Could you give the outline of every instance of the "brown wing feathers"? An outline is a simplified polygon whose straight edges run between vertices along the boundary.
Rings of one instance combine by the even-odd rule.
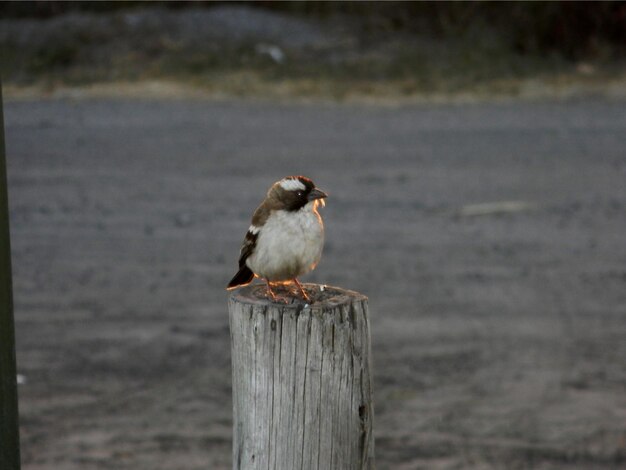
[[[258,233],[254,234],[248,231],[245,236],[243,244],[241,248],[239,260],[239,266],[240,268],[245,265],[246,259],[251,255],[253,251],[258,237]]]
[[[262,203],[256,210],[252,219],[252,225],[246,234],[241,248],[239,260],[239,270],[231,280],[227,287],[229,289],[250,283],[254,277],[254,273],[246,266],[246,259],[253,253],[258,235],[258,231],[255,233],[251,232],[253,227],[257,229],[265,223],[271,211],[270,204]]]
[[[254,277],[254,273],[250,270],[246,264],[246,260],[253,251],[258,235],[259,234],[254,234],[249,231],[246,234],[240,253],[239,262],[239,269],[238,271],[228,284],[227,289],[230,289],[250,283]]]

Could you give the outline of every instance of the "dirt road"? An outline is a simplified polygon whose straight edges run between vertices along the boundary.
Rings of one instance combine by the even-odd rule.
[[[239,246],[252,213],[270,183],[288,174],[306,174],[331,195],[326,208],[327,246],[318,270],[303,280],[339,285],[370,296],[375,374],[376,450],[379,469],[624,468],[626,455],[626,104],[591,100],[550,104],[503,104],[389,107],[357,105],[281,105],[245,102],[100,100],[11,101],[5,105],[19,370],[23,460],[25,470],[156,469],[225,469],[230,468],[231,420],[229,336],[224,286],[234,272]]]

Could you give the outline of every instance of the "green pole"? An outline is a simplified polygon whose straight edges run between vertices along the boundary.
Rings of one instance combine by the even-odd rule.
[[[2,86],[0,81],[0,470],[20,470],[20,460],[17,392],[16,371],[16,362],[14,328],[12,293],[11,262],[7,186],[3,109]]]

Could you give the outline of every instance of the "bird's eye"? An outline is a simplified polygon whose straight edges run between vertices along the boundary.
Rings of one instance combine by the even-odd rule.
[[[296,193],[298,197],[302,197],[304,193],[302,192],[304,191],[297,191],[297,193]]]

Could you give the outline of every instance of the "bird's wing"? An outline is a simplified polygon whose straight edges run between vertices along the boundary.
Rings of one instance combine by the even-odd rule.
[[[239,265],[240,269],[244,265],[247,258],[253,253],[260,229],[265,223],[273,208],[271,203],[264,201],[255,211],[252,218],[251,224],[245,237],[240,252]]]
[[[258,237],[258,233],[254,234],[249,230],[246,234],[241,248],[239,260],[239,268],[244,266],[247,258],[251,255],[253,251]]]

